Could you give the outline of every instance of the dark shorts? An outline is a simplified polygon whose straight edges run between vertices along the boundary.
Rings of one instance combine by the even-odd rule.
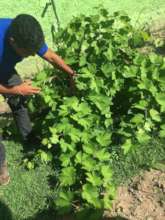
[[[22,83],[22,80],[15,69],[13,69],[10,73],[2,74],[0,72],[0,84],[7,86],[11,86],[18,85]]]
[[[6,100],[9,105],[11,109],[15,120],[21,135],[22,135],[23,139],[26,139],[27,135],[31,132],[32,127],[31,126],[30,117],[29,119],[28,111],[26,105],[27,100],[27,96],[17,95],[7,94],[3,94],[3,95],[6,99]],[[15,69],[13,69],[13,71],[9,72],[11,73],[7,75],[10,77],[5,79],[7,80],[3,81],[0,81],[0,84],[6,86],[15,86],[20,84],[23,82],[21,78]]]

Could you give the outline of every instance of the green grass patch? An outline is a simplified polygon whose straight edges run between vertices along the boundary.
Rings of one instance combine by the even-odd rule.
[[[132,153],[127,155],[123,155],[123,154],[118,148],[114,149],[111,159],[111,164],[113,168],[114,174],[114,180],[116,184],[116,185],[125,184],[125,185],[131,181],[131,178],[137,175],[145,170],[149,170],[150,168],[154,168],[160,170],[161,170],[165,169],[164,163],[165,157],[165,149],[164,140],[161,140],[153,137],[151,142],[147,145],[142,145]]]
[[[51,188],[49,186],[48,176],[53,174],[53,171],[49,165],[45,165],[41,164],[40,166],[33,170],[28,171],[22,166],[21,162],[24,155],[23,155],[22,151],[22,147],[19,143],[15,143],[11,141],[7,141],[5,144],[7,152],[7,157],[11,179],[10,185],[4,187],[0,186],[0,203],[2,204],[0,210],[0,219],[9,220],[11,215],[13,220],[34,219],[32,217],[42,210],[48,209],[48,199],[52,194]],[[47,212],[44,216],[44,220],[48,219],[51,220],[50,215],[47,219]],[[34,218],[37,219],[37,216]]]

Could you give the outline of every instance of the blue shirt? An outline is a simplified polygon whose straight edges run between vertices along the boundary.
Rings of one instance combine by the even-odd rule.
[[[10,44],[7,36],[7,32],[11,23],[13,19],[7,19],[1,18],[0,21],[0,79],[5,78],[6,78],[10,71],[12,71],[17,63],[23,60],[23,58],[17,54],[16,53]],[[43,56],[48,49],[48,45],[44,44],[37,53],[40,57],[44,57]],[[4,76],[6,73],[6,77]]]

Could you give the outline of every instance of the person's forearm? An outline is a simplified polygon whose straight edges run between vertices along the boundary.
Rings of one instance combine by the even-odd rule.
[[[66,72],[71,75],[74,75],[74,71],[67,65],[61,57],[54,53],[51,61],[52,65],[56,65],[57,67],[65,72]]]
[[[66,64],[64,60],[51,49],[49,48],[47,52],[43,55],[43,58],[53,65],[67,73],[71,76],[75,76],[76,75],[74,71],[70,66]]]
[[[14,86],[10,87],[4,86],[0,84],[0,94],[16,94],[17,92]]]

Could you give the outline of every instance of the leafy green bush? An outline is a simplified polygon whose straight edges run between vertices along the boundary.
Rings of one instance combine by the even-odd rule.
[[[36,131],[41,135],[43,144],[53,152],[56,166],[57,180],[55,205],[58,210],[69,211],[73,208],[90,207],[101,209],[106,209],[110,208],[112,200],[115,195],[115,185],[113,181],[113,170],[110,161],[113,154],[113,149],[116,147],[125,154],[130,154],[136,150],[141,145],[149,144],[153,135],[165,138],[165,79],[164,75],[165,67],[165,60],[161,57],[154,54],[147,55],[143,55],[136,51],[135,47],[142,46],[149,37],[147,33],[133,29],[128,16],[121,12],[116,12],[111,17],[105,9],[100,9],[97,15],[77,17],[73,19],[69,25],[56,36],[55,43],[58,49],[58,53],[77,71],[78,75],[75,80],[76,88],[75,95],[70,96],[70,88],[66,74],[53,70],[43,71],[36,75],[36,80],[35,85],[43,87],[42,94],[30,101],[29,106],[32,113],[36,115],[34,122]]]

